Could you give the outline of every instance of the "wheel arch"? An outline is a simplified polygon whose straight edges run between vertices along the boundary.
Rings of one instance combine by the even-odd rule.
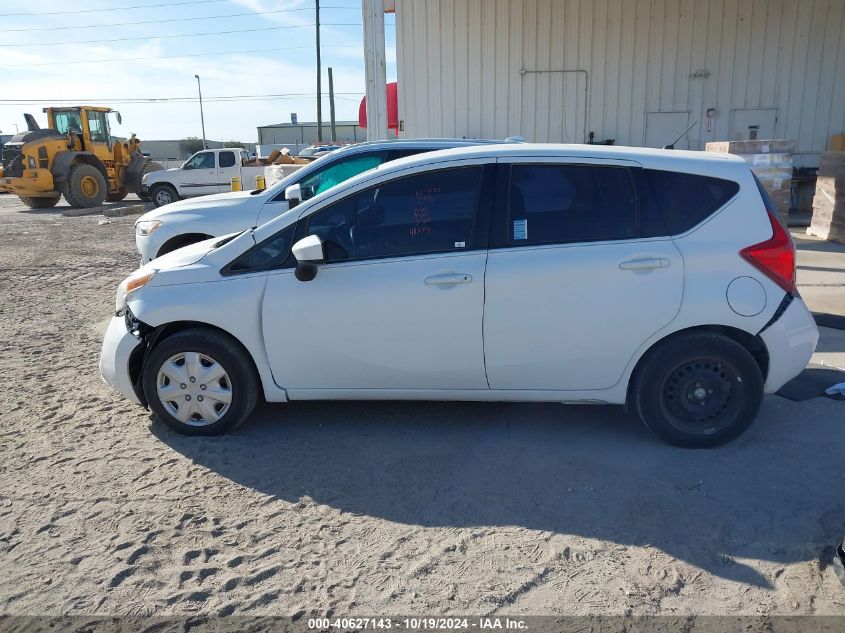
[[[155,347],[174,334],[192,329],[204,329],[211,330],[229,339],[242,350],[250,362],[258,382],[257,386],[260,394],[264,394],[264,386],[261,372],[252,353],[236,336],[218,326],[206,322],[185,320],[167,323],[156,327],[146,326],[146,332],[142,332],[145,345],[138,346],[129,360],[128,366],[130,378],[136,393],[144,406],[148,404],[143,393],[142,382],[143,371],[150,354]]]
[[[672,332],[654,342],[646,348],[636,361],[628,379],[626,398],[626,406],[630,405],[638,373],[649,357],[668,342],[687,335],[698,332],[706,332],[720,334],[734,341],[743,347],[754,359],[761,371],[764,383],[767,378],[769,367],[769,356],[767,347],[760,337],[735,327],[722,325],[707,324],[693,326]]]
[[[55,183],[60,183],[67,182],[73,165],[79,163],[83,163],[91,165],[97,168],[101,173],[105,179],[108,187],[108,175],[105,167],[99,159],[91,152],[77,152],[69,151],[57,154],[52,165],[51,172]]]
[[[182,233],[171,238],[164,242],[159,248],[155,256],[158,257],[184,246],[215,237],[209,234],[196,231],[194,232]]]

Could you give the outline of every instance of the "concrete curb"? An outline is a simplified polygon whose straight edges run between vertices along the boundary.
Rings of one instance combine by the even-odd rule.
[[[111,218],[143,214],[146,210],[146,206],[142,203],[129,206],[121,207],[108,207],[103,210],[103,216]]]
[[[101,214],[106,217],[113,218],[142,214],[146,211],[146,206],[143,203],[126,206],[115,207],[111,206],[103,206],[88,208],[73,208],[63,211],[62,215],[66,217],[76,217]]]
[[[99,214],[103,212],[103,207],[95,207],[91,208],[70,208],[62,212],[62,216],[67,217],[77,217],[82,216]]]

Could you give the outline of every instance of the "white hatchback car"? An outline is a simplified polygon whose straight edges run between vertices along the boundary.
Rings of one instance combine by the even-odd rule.
[[[217,434],[245,421],[261,395],[270,402],[312,399],[427,399],[497,401],[549,401],[626,404],[662,439],[681,446],[714,446],[739,435],[755,419],[763,394],[774,392],[804,369],[816,346],[818,329],[795,287],[794,244],[770,201],[743,160],[728,155],[618,147],[523,144],[483,146],[440,151],[390,162],[334,187],[256,229],[195,244],[156,259],[122,282],[102,351],[101,370],[106,382],[177,430],[191,434]]]

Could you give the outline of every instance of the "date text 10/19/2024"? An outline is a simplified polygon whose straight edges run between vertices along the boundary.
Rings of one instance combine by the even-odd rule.
[[[308,628],[316,630],[375,630],[440,631],[448,630],[463,631],[525,630],[529,627],[524,620],[505,617],[478,617],[474,618],[462,617],[339,617],[335,618],[308,618]]]

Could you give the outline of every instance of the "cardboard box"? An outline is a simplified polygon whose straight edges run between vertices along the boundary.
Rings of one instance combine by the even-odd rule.
[[[769,140],[758,140],[709,142],[706,145],[706,151],[737,154],[739,155],[750,154],[768,154],[772,153],[787,154],[794,154],[796,142],[794,140],[776,139]]]

